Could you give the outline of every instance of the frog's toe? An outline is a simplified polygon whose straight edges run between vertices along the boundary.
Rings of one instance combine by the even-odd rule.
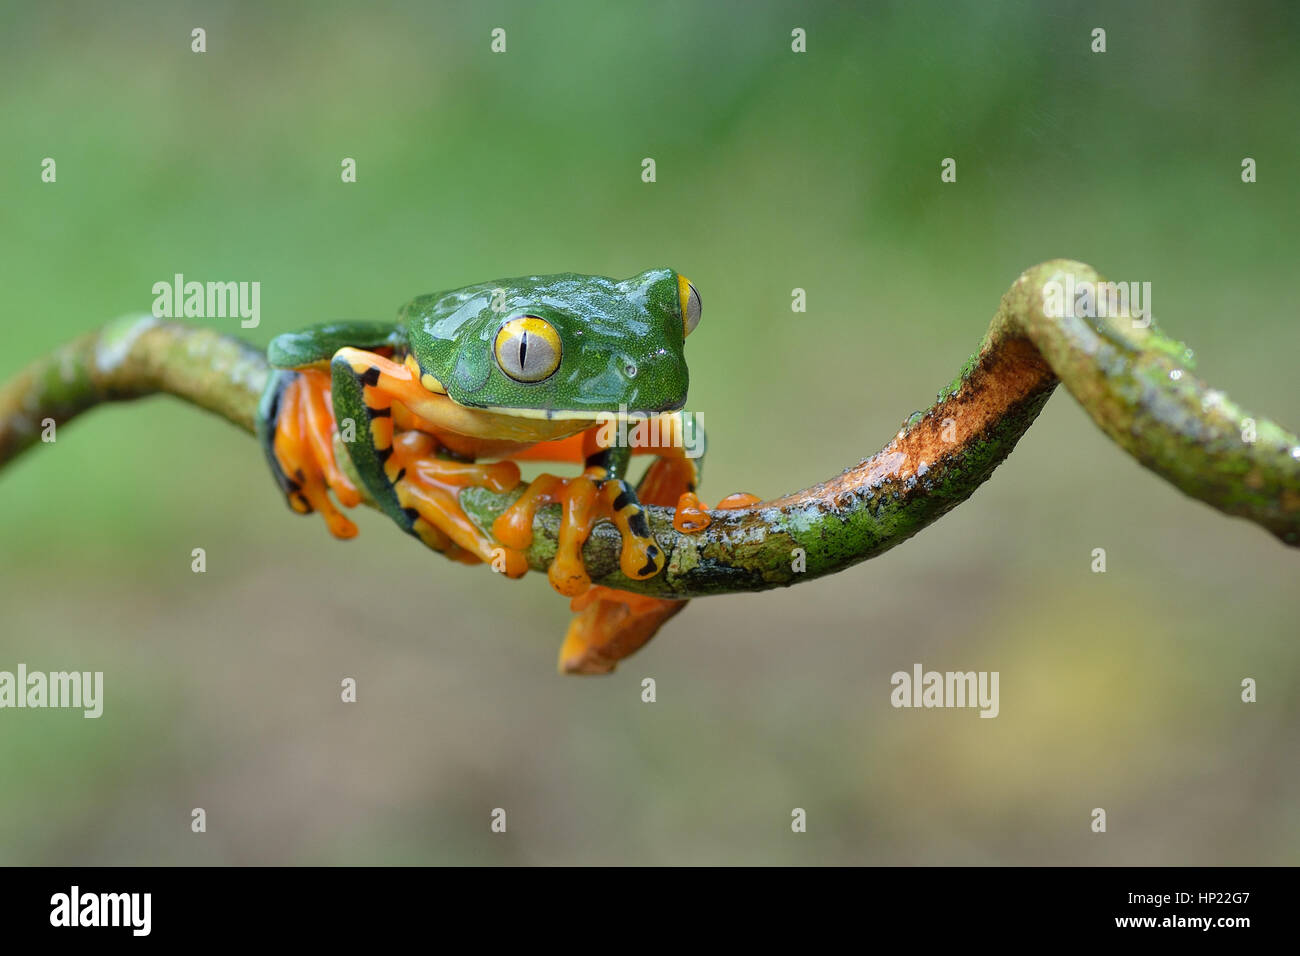
[[[674,512],[673,523],[675,529],[681,533],[690,534],[697,533],[705,529],[712,523],[699,497],[693,492],[688,491],[680,495]]]
[[[620,480],[609,480],[597,483],[585,475],[568,480],[544,473],[535,479],[518,499],[493,522],[492,533],[502,545],[522,552],[530,546],[533,536],[532,528],[538,510],[545,505],[557,503],[562,506],[555,556],[548,570],[548,578],[555,590],[570,597],[585,593],[591,585],[582,554],[583,547],[596,521],[609,516],[621,534],[620,568],[626,577],[638,580],[654,576],[664,568],[666,556],[652,535],[643,509],[630,485]]]
[[[492,531],[497,540],[506,547],[525,550],[531,545],[533,537],[533,522],[539,508],[558,499],[556,494],[563,486],[563,480],[551,474],[542,474],[532,481],[522,495],[493,522]]]
[[[279,401],[272,444],[281,484],[291,509],[300,514],[320,512],[333,536],[349,539],[357,534],[357,527],[338,510],[330,496],[331,491],[345,507],[353,507],[361,501],[358,490],[337,467],[332,450],[334,423],[326,398],[328,379],[319,372],[299,372],[285,387]]]
[[[586,591],[592,585],[582,556],[582,549],[596,520],[596,505],[599,497],[596,486],[589,478],[579,477],[563,482],[559,497],[562,509],[555,557],[548,570],[548,578],[554,589],[565,596],[574,597]]]
[[[330,498],[325,481],[316,476],[305,477],[300,470],[296,475],[297,493],[291,496],[291,506],[296,510],[294,499],[307,502],[308,507],[299,513],[320,512],[330,531],[336,538],[349,539],[356,536],[358,532],[357,526],[341,513]]]
[[[695,534],[708,528],[712,521],[697,495],[689,491],[679,497],[673,519],[674,528],[683,534]],[[753,506],[762,500],[756,496],[748,493],[735,493],[726,497],[719,502],[716,510],[736,510]]]
[[[601,490],[602,496],[609,509],[611,518],[623,538],[620,559],[620,569],[625,576],[634,580],[640,580],[655,576],[663,569],[666,559],[663,550],[658,544],[651,533],[645,512],[632,489],[625,481],[611,480],[603,483]]]
[[[586,477],[567,479],[548,474],[542,474],[533,480],[521,496],[493,522],[492,533],[501,544],[522,554],[532,543],[534,521],[538,510],[544,506],[557,503],[561,505],[561,517],[555,555],[548,569],[548,579],[555,590],[570,597],[582,594],[592,585],[583,560],[582,549],[598,516],[599,497],[596,485]]]

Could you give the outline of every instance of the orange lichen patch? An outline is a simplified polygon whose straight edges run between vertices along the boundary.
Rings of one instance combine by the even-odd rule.
[[[917,421],[906,425],[882,451],[832,480],[767,503],[769,507],[788,507],[809,504],[848,506],[857,492],[889,482],[922,475],[944,459],[962,453],[1014,409],[1055,386],[1056,377],[1029,339],[1009,338],[983,350],[976,365],[954,395],[946,396]]]
[[[558,664],[560,672],[574,674],[601,674],[611,672],[619,661],[641,648],[663,624],[683,608],[687,602],[637,595],[600,586],[593,586],[571,602],[571,609],[580,613],[571,621],[559,654]]]
[[[887,451],[902,452],[905,457],[899,472],[905,476],[917,473],[923,465],[929,465],[957,451],[1003,419],[1011,408],[1056,384],[1056,377],[1036,348],[1027,338],[1004,339],[994,350],[983,353],[979,362],[954,396],[945,399],[914,427],[907,429],[887,447]],[[944,422],[951,418],[951,431]]]
[[[334,537],[346,539],[357,535],[357,527],[339,511],[330,497],[331,489],[345,507],[352,507],[360,502],[360,493],[339,469],[333,455],[332,442],[334,423],[329,404],[329,377],[322,372],[307,371],[298,374],[285,388],[281,398],[273,445],[277,461],[283,473],[295,485],[289,496],[290,506],[299,513],[320,512]]]
[[[761,502],[761,500],[758,496],[747,493],[734,493],[723,498],[718,504],[716,510],[736,510],[751,507]]]

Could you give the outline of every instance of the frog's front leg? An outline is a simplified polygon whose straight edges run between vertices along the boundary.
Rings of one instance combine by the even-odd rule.
[[[533,522],[539,508],[556,502],[562,507],[556,554],[547,573],[553,588],[570,598],[582,594],[592,586],[582,556],[582,548],[596,522],[607,516],[621,533],[620,568],[624,575],[637,581],[660,573],[666,560],[663,550],[654,539],[636,493],[625,479],[631,449],[600,446],[599,427],[585,431],[582,444],[586,463],[582,475],[571,480],[544,473],[532,482],[521,497],[493,523],[493,534],[506,548],[524,550],[531,544]]]
[[[338,467],[334,444],[335,430],[328,367],[333,354],[343,345],[363,345],[386,354],[404,344],[402,332],[390,323],[355,321],[328,323],[274,337],[268,348],[268,361],[273,367],[255,417],[256,431],[274,477],[292,510],[301,514],[321,512],[331,532],[342,539],[356,536],[357,527],[340,513],[330,498],[330,490],[345,508],[360,504],[361,494],[347,475]]]
[[[526,557],[518,550],[497,547],[471,520],[459,503],[459,492],[466,487],[485,487],[497,493],[511,490],[521,482],[518,466],[512,461],[478,464],[438,457],[440,447],[435,437],[419,430],[394,431],[393,406],[419,407],[431,397],[409,367],[372,352],[345,347],[336,353],[331,363],[335,416],[339,423],[354,422],[355,440],[345,446],[358,477],[376,504],[401,527],[431,547],[464,560],[488,562],[511,578],[520,576],[527,571]]]

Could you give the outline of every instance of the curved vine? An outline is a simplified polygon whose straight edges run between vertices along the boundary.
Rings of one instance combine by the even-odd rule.
[[[1192,374],[1190,349],[1126,315],[1094,318],[1048,309],[1044,291],[1052,283],[1079,288],[1102,281],[1091,266],[1055,259],[1029,269],[1008,289],[977,352],[927,411],[911,416],[880,451],[828,481],[746,509],[710,512],[712,523],[702,532],[686,535],[673,529],[671,508],[648,507],[651,528],[670,556],[664,573],[643,581],[628,580],[618,571],[620,536],[608,522],[596,526],[583,552],[593,582],[635,592],[678,598],[773,588],[836,572],[900,544],[965,500],[993,473],[1062,382],[1104,432],[1135,459],[1186,493],[1227,514],[1252,520],[1291,546],[1300,546],[1300,439],[1270,420],[1249,414]],[[64,422],[93,406],[161,392],[179,396],[250,431],[268,368],[260,350],[211,330],[144,317],[120,321],[70,343],[28,367],[0,391],[0,466],[37,441],[44,421]],[[489,535],[492,522],[519,495],[470,488],[461,494],[465,509]],[[540,511],[528,563],[541,571],[555,553],[559,507]],[[260,468],[261,453],[249,457]]]

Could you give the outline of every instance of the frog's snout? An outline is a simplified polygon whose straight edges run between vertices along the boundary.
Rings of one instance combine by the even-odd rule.
[[[639,356],[624,355],[619,358],[620,373],[624,380],[627,394],[633,399],[627,403],[641,412],[655,413],[676,410],[684,405],[688,377],[687,368],[681,357],[664,349],[651,354]]]

